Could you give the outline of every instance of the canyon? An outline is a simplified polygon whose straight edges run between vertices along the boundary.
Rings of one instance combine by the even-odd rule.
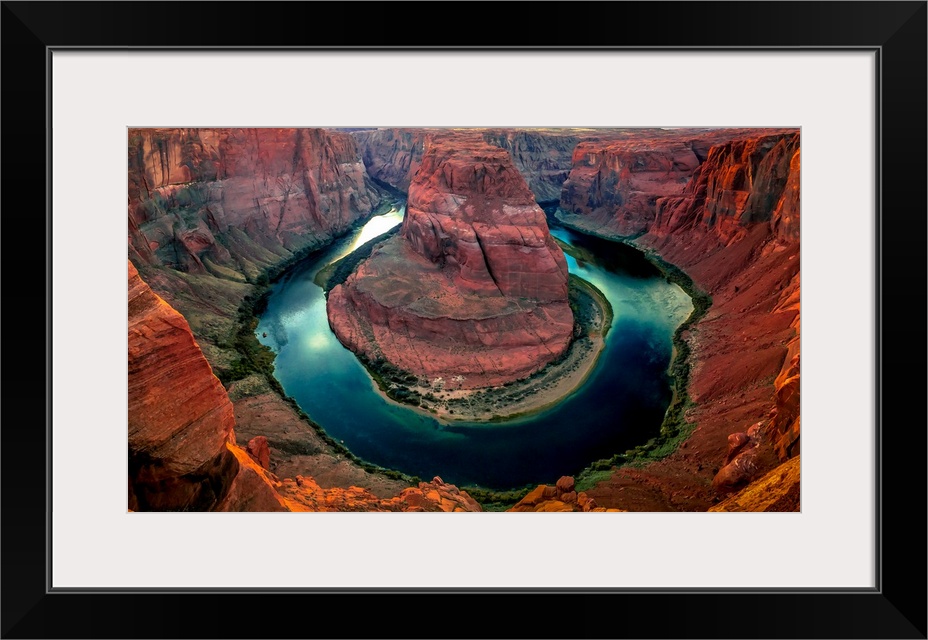
[[[459,386],[493,384],[538,370],[569,342],[574,325],[566,299],[567,278],[536,201],[558,201],[558,218],[569,227],[632,245],[683,270],[713,301],[704,317],[683,332],[690,368],[683,443],[668,455],[594,472],[584,480],[584,491],[541,490],[515,510],[704,511],[708,509],[798,509],[799,397],[799,135],[796,130],[439,130],[385,129],[349,133],[314,129],[142,129],[129,131],[130,505],[131,510],[477,510],[476,500],[438,478],[427,483],[367,469],[317,429],[275,387],[261,367],[261,351],[245,358],[240,343],[241,308],[273,277],[389,203],[392,187],[410,194],[402,230],[330,294],[335,330],[360,353],[384,354],[429,378],[458,365]],[[452,302],[462,315],[451,325],[476,351],[516,345],[534,330],[533,350],[501,359],[503,379],[488,375],[474,354],[435,354],[435,337],[450,332],[449,319],[429,312],[429,296]],[[488,194],[495,205],[466,210],[476,193]],[[502,210],[518,217],[517,233],[497,219]],[[475,317],[473,301],[489,302],[487,317]],[[515,264],[512,255],[530,255],[528,270]],[[384,272],[393,280],[377,287]],[[450,153],[456,139],[462,152]]]

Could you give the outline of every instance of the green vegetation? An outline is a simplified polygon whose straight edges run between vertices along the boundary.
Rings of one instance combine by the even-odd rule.
[[[690,436],[697,425],[686,421],[686,412],[694,405],[688,393],[690,374],[690,347],[683,335],[705,316],[712,303],[711,296],[697,287],[690,276],[676,266],[666,261],[654,251],[643,249],[633,243],[634,237],[606,237],[605,239],[623,243],[640,251],[659,269],[667,281],[681,287],[692,299],[693,310],[689,316],[675,331],[672,340],[675,355],[669,370],[674,391],[671,403],[666,412],[658,434],[645,443],[609,458],[598,460],[587,466],[577,477],[577,491],[585,490],[610,477],[613,469],[626,465],[638,467],[670,455]],[[561,220],[562,224],[582,233],[591,233],[584,229],[573,226]]]
[[[309,425],[333,452],[342,456],[369,473],[376,474],[414,486],[421,482],[421,478],[378,466],[359,458],[327,433],[305,413],[294,398],[288,395],[274,375],[274,360],[276,356],[272,349],[260,343],[255,334],[260,315],[266,310],[271,291],[271,283],[275,282],[290,269],[319,250],[320,246],[310,245],[293,253],[282,261],[264,269],[251,283],[254,287],[253,291],[246,295],[239,307],[231,335],[217,345],[236,353],[229,368],[214,367],[214,372],[225,387],[252,374],[262,375],[272,389],[287,403],[298,417]],[[310,455],[318,453],[311,445],[276,440],[268,443],[282,451],[296,455]],[[377,209],[381,213],[387,211],[396,201],[390,200]],[[365,244],[353,254],[378,241],[382,237]],[[388,369],[385,374],[394,375]]]
[[[255,290],[246,296],[239,308],[235,328],[229,341],[222,346],[233,349],[238,355],[229,369],[216,368],[215,373],[225,387],[235,381],[240,380],[253,373],[262,374],[273,379],[275,353],[269,348],[260,344],[254,333],[258,323],[258,315],[265,310],[270,293],[265,276],[264,286],[257,286]]]
[[[536,486],[534,485],[507,491],[496,491],[476,486],[464,486],[459,488],[466,492],[479,503],[484,511],[491,512],[506,511],[517,503]]]

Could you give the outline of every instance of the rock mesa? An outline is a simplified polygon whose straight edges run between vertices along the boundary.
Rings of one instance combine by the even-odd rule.
[[[406,216],[400,234],[375,247],[372,253],[345,282],[329,292],[328,321],[339,339],[350,349],[372,361],[384,360],[403,370],[432,381],[441,378],[445,388],[475,388],[497,386],[530,375],[563,354],[569,346],[575,321],[568,303],[567,265],[562,252],[550,235],[544,214],[506,151],[476,139],[454,138],[452,143],[438,136],[429,139],[420,167],[410,185]]]

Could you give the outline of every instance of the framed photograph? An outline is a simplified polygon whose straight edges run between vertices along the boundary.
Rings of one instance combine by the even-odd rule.
[[[475,41],[491,22],[488,5],[447,5],[456,22],[408,40],[416,13],[385,5],[261,3],[3,3],[6,149],[7,300],[46,309],[46,359],[24,353],[7,382],[8,421],[4,434],[3,637],[260,637],[308,634],[294,611],[364,610],[317,623],[312,636],[489,636],[486,604],[512,613],[508,633],[555,637],[926,637],[925,428],[919,402],[924,396],[924,319],[926,208],[926,3],[705,3],[539,4],[529,12],[540,24]],[[427,477],[394,499],[387,487],[358,489],[343,470],[363,444],[326,427],[329,483],[349,493],[328,494],[294,464],[269,469],[267,441],[246,426],[275,415],[248,380],[259,379],[263,345],[275,349],[281,373],[285,343],[311,343],[314,335],[276,334],[286,317],[306,311],[273,298],[235,345],[209,315],[194,316],[197,280],[186,275],[169,287],[147,263],[171,263],[183,274],[218,274],[236,292],[275,278],[265,267],[315,250],[286,232],[299,198],[331,198],[333,211],[395,214],[405,245],[363,243],[389,228],[372,229],[312,278],[329,288],[327,330],[364,359],[390,401],[415,402],[431,412],[491,412],[495,399],[460,394],[478,374],[445,354],[438,365],[405,363],[403,354],[444,315],[421,301],[463,295],[432,288],[429,266],[397,268],[394,252],[413,247],[421,259],[449,261],[466,292],[458,309],[486,286],[533,331],[553,331],[578,264],[596,264],[596,247],[578,246],[569,232],[597,215],[603,178],[616,148],[678,149],[679,153],[643,157],[629,192],[613,191],[659,220],[640,230],[633,219],[601,219],[598,234],[631,237],[669,260],[655,286],[688,286],[670,267],[676,259],[700,282],[712,281],[706,263],[680,257],[708,250],[693,228],[668,240],[655,236],[695,208],[749,219],[756,208],[743,183],[767,184],[783,244],[720,254],[713,268],[738,272],[715,301],[744,325],[740,352],[714,360],[719,381],[747,375],[770,346],[754,329],[773,318],[749,311],[757,281],[795,309],[795,370],[756,373],[757,385],[774,385],[785,407],[796,394],[795,414],[757,418],[778,428],[777,460],[737,462],[757,436],[739,413],[720,406],[751,393],[749,384],[717,397],[716,416],[738,416],[710,474],[697,450],[707,441],[670,429],[656,445],[688,452],[707,486],[661,489],[667,500],[615,498],[624,513],[318,513],[320,503],[377,505],[368,511],[467,511],[478,502],[451,483]],[[172,399],[153,409],[162,418],[180,398],[224,397],[226,414],[210,409],[223,454],[192,450],[188,431],[159,443],[159,452],[182,445],[190,460],[133,449],[134,426],[152,405],[133,400],[133,356],[154,376],[152,363],[176,357],[191,371],[209,361],[221,385],[204,389],[194,374],[158,378]],[[501,465],[472,484],[499,486],[478,501],[518,511],[603,511],[588,476],[514,497],[501,490],[522,480],[518,466]],[[396,296],[397,281],[414,289],[418,336],[383,339],[362,300]],[[149,353],[133,339],[133,304],[173,331],[185,327],[196,352]],[[515,231],[482,218],[481,198],[504,191],[508,215],[531,221],[548,188],[554,194],[547,224],[520,223],[520,265],[512,268]],[[624,464],[640,487],[663,482],[652,466],[636,472],[649,449],[631,447],[591,471],[613,478],[612,496],[636,487],[611,475]],[[736,491],[713,507],[700,496],[752,463],[778,469],[748,499]],[[223,216],[251,198],[264,217],[274,201],[278,245],[256,241],[260,227],[226,230]],[[464,206],[441,186],[465,177],[474,181],[467,229],[428,233],[447,206]],[[392,443],[401,484],[421,472],[404,461],[442,452],[452,433]],[[37,196],[12,205],[17,193],[45,194],[45,291],[22,272],[35,259]],[[364,401],[334,369],[314,382],[338,415]],[[802,264],[802,477],[798,483],[799,260]],[[596,278],[570,309],[606,309],[610,283]],[[525,352],[488,351],[515,378],[538,367]],[[378,165],[388,150],[406,152],[396,132],[422,137],[420,155]],[[125,288],[126,235],[129,248],[129,389],[126,395]],[[264,175],[268,193],[235,182],[235,166]],[[22,401],[46,408],[44,421],[10,417]],[[549,148],[530,138],[517,154],[508,135],[543,130]],[[578,430],[594,410],[577,407],[561,428]],[[561,175],[555,145],[566,138],[572,168]],[[372,187],[332,196],[326,186],[340,180]],[[361,269],[350,261],[358,245],[378,247]],[[688,344],[668,319],[666,337],[678,352]],[[234,488],[218,487],[229,464],[239,469]],[[275,153],[303,171],[274,173]],[[354,144],[365,165],[355,169],[342,144]],[[678,177],[680,195],[664,193],[667,171]],[[546,321],[533,327],[534,303],[545,307]],[[546,392],[520,393],[527,407]],[[477,272],[471,251],[483,256],[486,272]],[[201,177],[223,172],[221,188]],[[315,154],[332,161],[309,171]],[[491,445],[471,442],[475,458]],[[138,337],[159,329],[136,325]]]

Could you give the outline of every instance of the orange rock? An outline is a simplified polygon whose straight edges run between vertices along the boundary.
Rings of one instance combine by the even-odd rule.
[[[740,432],[728,435],[728,444],[729,448],[726,460],[726,463],[731,462],[734,457],[741,451],[743,447],[749,443],[751,439],[746,433]]]
[[[575,485],[575,481],[573,477],[567,476],[563,476],[557,480],[556,487],[558,494],[562,494],[567,493],[574,491]]]
[[[245,450],[264,468],[269,470],[270,460],[270,450],[266,436],[256,436],[249,441]]]
[[[546,501],[540,504],[535,508],[534,512],[569,512],[574,510],[572,506],[564,502],[557,500],[553,500],[549,501]]]
[[[519,501],[518,505],[531,505],[533,506],[544,500],[545,496],[546,485],[540,485],[531,491]]]
[[[267,473],[234,443],[234,415],[229,397],[202,354],[185,319],[152,291],[129,261],[128,266],[129,314],[128,318],[129,412],[128,440],[130,505],[137,510],[147,511],[156,510],[286,511],[287,507]]]

